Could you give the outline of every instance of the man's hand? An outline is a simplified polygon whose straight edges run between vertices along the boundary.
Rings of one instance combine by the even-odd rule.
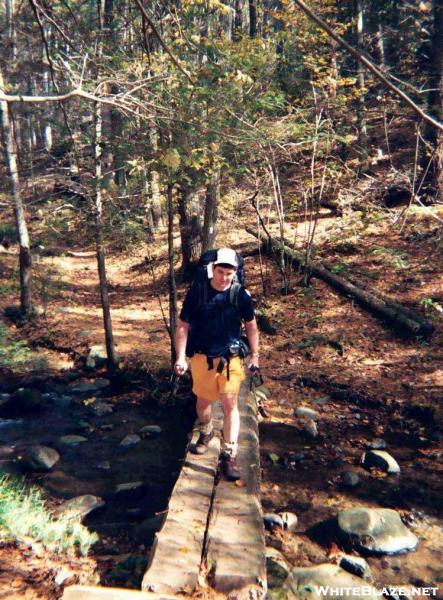
[[[178,376],[182,376],[186,372],[188,368],[188,364],[186,360],[187,359],[177,359],[177,360],[174,366],[174,371]]]
[[[257,373],[259,370],[259,364],[258,355],[252,354],[249,361],[248,366],[248,371],[249,375],[253,375]]]

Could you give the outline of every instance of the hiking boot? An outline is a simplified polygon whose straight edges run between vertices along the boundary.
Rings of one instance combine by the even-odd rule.
[[[208,434],[200,433],[199,437],[195,445],[192,449],[193,454],[203,455],[207,450],[210,442],[214,436],[214,431],[209,432]]]
[[[239,470],[237,466],[236,458],[229,455],[222,455],[222,471],[225,477],[229,481],[236,481],[240,479],[240,474]]]

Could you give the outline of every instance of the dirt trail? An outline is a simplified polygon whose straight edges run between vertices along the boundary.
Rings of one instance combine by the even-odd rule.
[[[281,296],[281,278],[273,260],[255,255],[256,243],[241,229],[241,222],[225,220],[217,243],[241,249],[246,258],[247,281],[260,313],[275,330],[274,334],[262,333],[261,354],[262,368],[272,395],[266,406],[269,417],[262,422],[260,434],[263,475],[262,493],[265,512],[289,510],[299,516],[297,531],[268,534],[268,544],[280,549],[293,566],[307,566],[334,559],[335,543],[324,530],[316,537],[310,533],[312,527],[336,515],[338,510],[353,505],[392,507],[399,511],[421,539],[418,552],[400,556],[369,559],[377,584],[395,584],[422,581],[428,584],[441,580],[439,569],[443,561],[443,544],[441,535],[442,459],[441,414],[443,321],[428,302],[428,315],[435,319],[436,333],[428,340],[404,339],[320,281],[312,280],[310,288],[299,285],[301,277],[295,272],[289,296]],[[404,232],[392,228],[391,221],[374,221],[363,231],[340,229],[335,221],[323,218],[318,228],[325,243],[317,251],[317,258],[339,266],[341,273],[353,272],[375,289],[423,312],[423,298],[442,306],[441,244],[428,222],[418,219]],[[142,251],[123,257],[111,253],[107,260],[114,331],[118,349],[125,361],[152,371],[168,365],[169,343],[156,293],[160,293],[167,313],[165,247],[158,245],[154,259],[155,283]],[[62,279],[61,294],[50,301],[47,320],[41,320],[40,331],[57,343],[79,348],[84,355],[89,345],[104,343],[94,254],[87,255],[40,258],[41,264],[55,266]],[[364,470],[359,463],[366,445],[376,437],[382,437],[403,471],[398,479],[376,470]],[[301,404],[319,411],[319,437],[312,441],[303,430],[303,423],[293,412]],[[361,483],[354,490],[344,490],[340,482],[344,469],[356,471]],[[0,298],[2,307],[13,301],[13,295]],[[15,256],[4,259],[12,270]],[[180,301],[186,286],[180,285]]]

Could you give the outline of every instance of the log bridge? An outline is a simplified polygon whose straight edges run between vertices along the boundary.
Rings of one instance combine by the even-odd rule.
[[[70,586],[64,590],[63,600],[137,600],[182,598],[204,588],[218,592],[226,597],[260,600],[266,595],[266,580],[265,541],[260,492],[261,471],[260,467],[257,408],[256,396],[248,391],[245,383],[242,388],[239,400],[241,426],[239,439],[238,462],[242,478],[239,482],[234,483],[223,480],[219,473],[220,437],[214,437],[206,454],[199,456],[191,453],[190,449],[199,436],[195,428],[178,478],[169,501],[168,513],[161,529],[156,535],[140,591],[96,586]],[[216,403],[214,424],[217,431],[222,427],[221,407]]]

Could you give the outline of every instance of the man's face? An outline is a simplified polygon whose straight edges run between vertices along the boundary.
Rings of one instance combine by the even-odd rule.
[[[214,267],[213,272],[212,285],[216,290],[222,291],[228,288],[231,284],[235,275],[236,271],[235,267],[224,267],[218,265]]]

